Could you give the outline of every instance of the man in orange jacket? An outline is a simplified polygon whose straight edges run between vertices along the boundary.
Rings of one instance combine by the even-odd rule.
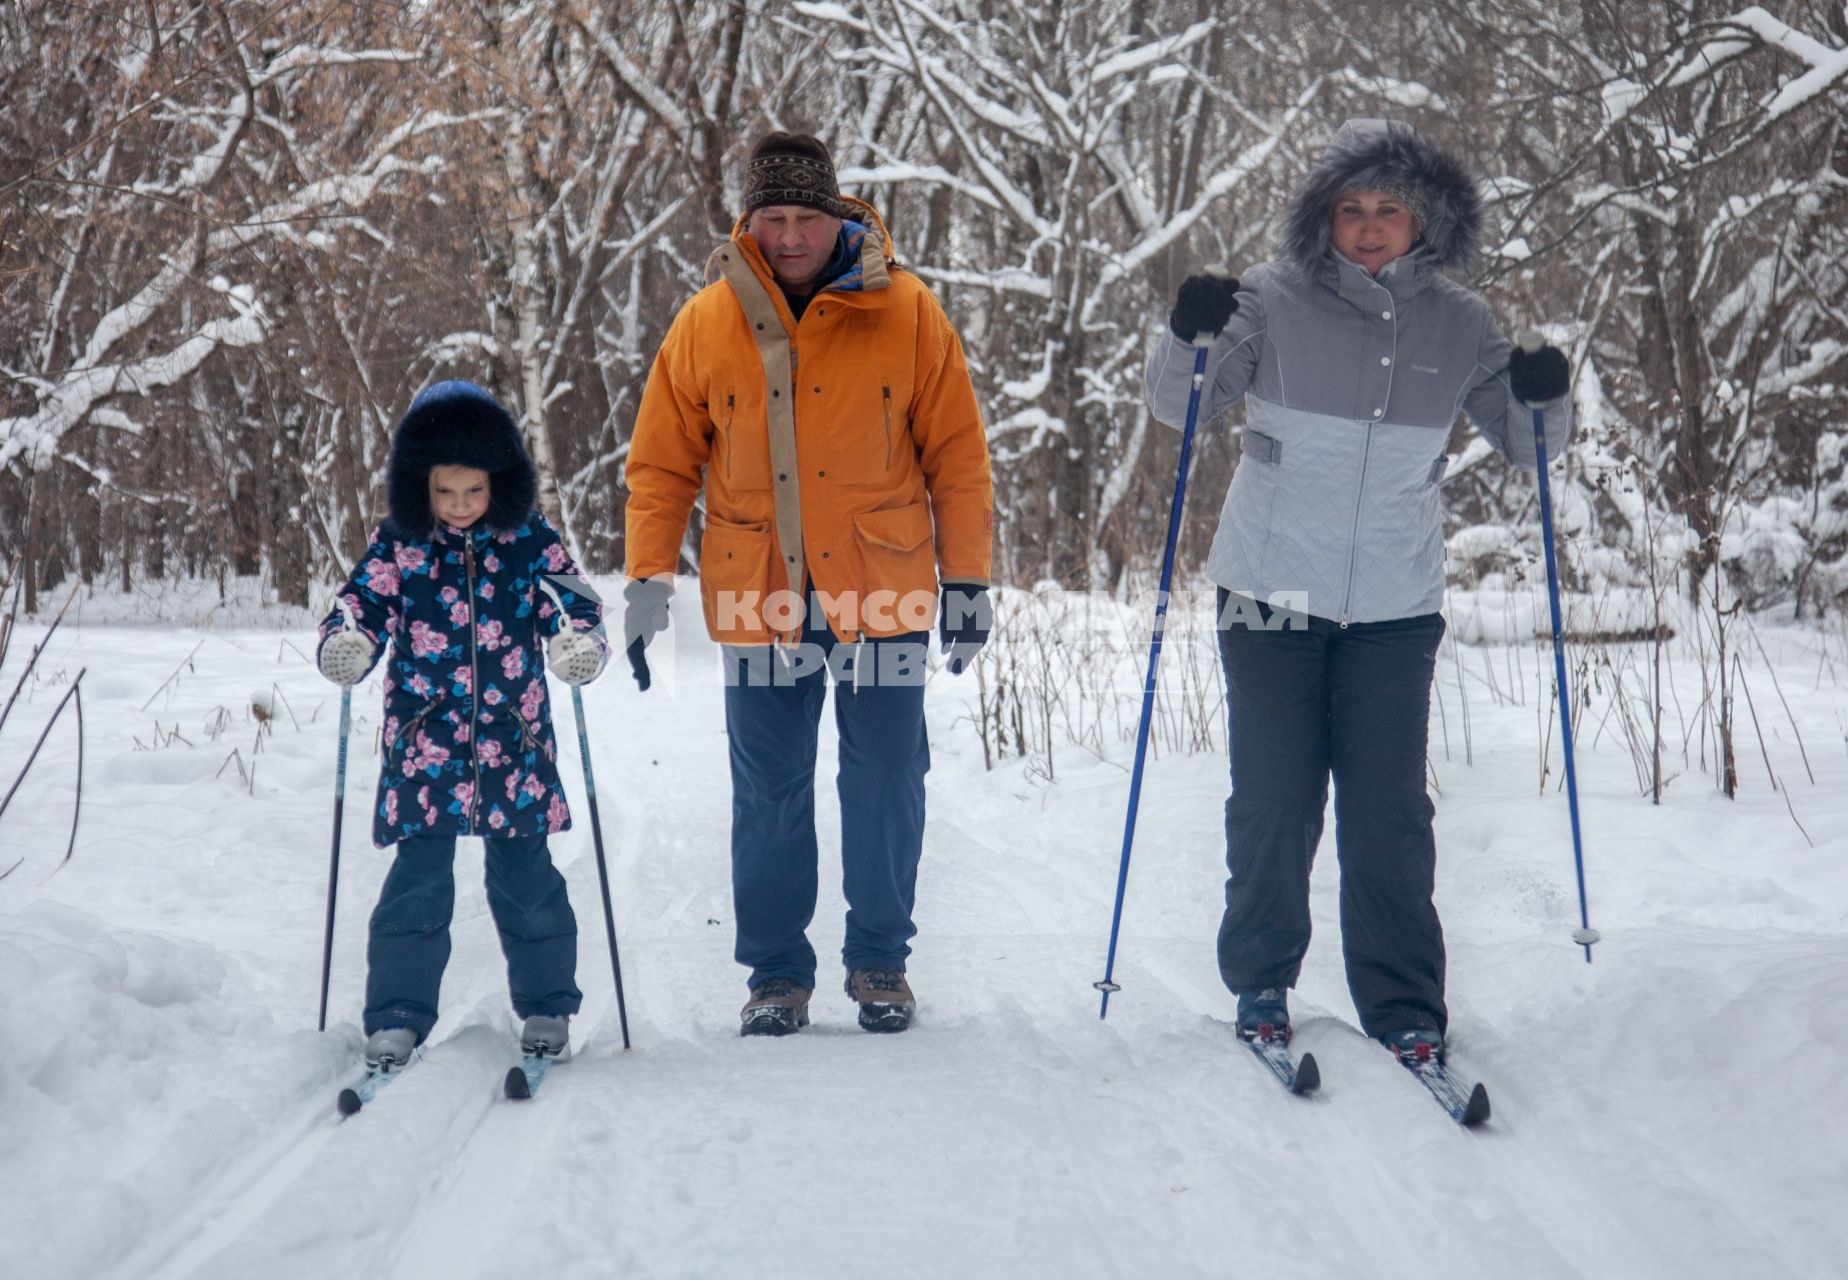
[[[640,687],[649,687],[645,646],[667,623],[666,602],[690,514],[703,483],[707,503],[698,577],[707,630],[724,648],[733,804],[732,861],[737,960],[751,969],[741,1034],[785,1035],[805,1026],[817,959],[806,937],[817,895],[814,778],[819,717],[829,681],[836,683],[847,987],[867,1031],[903,1031],[916,1007],[905,973],[923,828],[929,751],[922,706],[932,617],[956,674],[989,636],[992,494],[986,438],[959,338],[927,286],[895,262],[890,239],[872,206],[839,196],[829,151],[813,136],[772,132],[757,143],[747,167],[745,217],[707,262],[709,284],[680,310],[654,362],[636,421],[628,464],[625,644]]]

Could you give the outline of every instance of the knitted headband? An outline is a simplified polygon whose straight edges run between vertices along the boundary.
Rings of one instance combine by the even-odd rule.
[[[1343,198],[1365,191],[1373,191],[1390,197],[1402,204],[1422,228],[1428,219],[1428,205],[1422,194],[1411,183],[1387,182],[1353,186],[1340,193]]]
[[[773,131],[756,143],[748,163],[745,184],[745,211],[749,213],[770,205],[795,205],[813,208],[839,218],[846,214],[839,195],[834,166],[826,145],[812,135]]]

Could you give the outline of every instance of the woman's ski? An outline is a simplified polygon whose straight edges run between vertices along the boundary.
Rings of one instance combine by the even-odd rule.
[[[1395,1054],[1401,1064],[1419,1079],[1456,1122],[1464,1127],[1475,1127],[1489,1119],[1491,1110],[1489,1098],[1485,1088],[1480,1082],[1470,1083],[1451,1073],[1442,1059],[1431,1052],[1429,1046],[1419,1046],[1420,1053],[1404,1055]]]
[[[1306,1053],[1299,1059],[1293,1058],[1283,1037],[1265,1034],[1262,1028],[1258,1037],[1243,1041],[1258,1059],[1286,1090],[1294,1094],[1305,1095],[1321,1087],[1319,1068],[1312,1054]]]

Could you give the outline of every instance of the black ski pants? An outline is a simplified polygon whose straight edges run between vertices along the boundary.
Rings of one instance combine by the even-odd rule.
[[[1443,932],[1432,900],[1435,857],[1432,806],[1425,787],[1429,695],[1444,619],[1436,614],[1344,627],[1321,617],[1272,611],[1219,590],[1219,644],[1227,680],[1232,791],[1224,809],[1229,871],[1217,954],[1222,978],[1231,991],[1294,987],[1310,939],[1309,878],[1332,776],[1340,877],[1340,917],[1349,989],[1365,1033],[1378,1037],[1414,1027],[1446,1031]]]

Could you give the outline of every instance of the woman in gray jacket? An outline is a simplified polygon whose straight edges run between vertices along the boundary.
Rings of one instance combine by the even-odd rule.
[[[1444,550],[1439,492],[1448,435],[1460,411],[1516,466],[1536,465],[1530,406],[1544,409],[1549,457],[1556,457],[1570,434],[1566,357],[1552,346],[1528,354],[1510,346],[1482,298],[1446,274],[1472,262],[1484,214],[1474,180],[1454,158],[1403,124],[1361,119],[1346,123],[1291,200],[1280,259],[1252,268],[1242,281],[1202,274],[1187,278],[1148,366],[1147,391],[1153,415],[1176,428],[1184,424],[1197,342],[1210,345],[1200,421],[1246,399],[1242,457],[1224,504],[1206,571],[1219,588],[1219,642],[1228,684],[1232,791],[1224,809],[1229,875],[1217,953],[1223,981],[1238,997],[1239,1034],[1289,1036],[1287,1001],[1310,939],[1309,878],[1333,776],[1341,920],[1349,987],[1364,1030],[1404,1056],[1442,1052],[1446,1027],[1443,933],[1432,901],[1435,849],[1425,778],[1429,692],[1443,624]]]

